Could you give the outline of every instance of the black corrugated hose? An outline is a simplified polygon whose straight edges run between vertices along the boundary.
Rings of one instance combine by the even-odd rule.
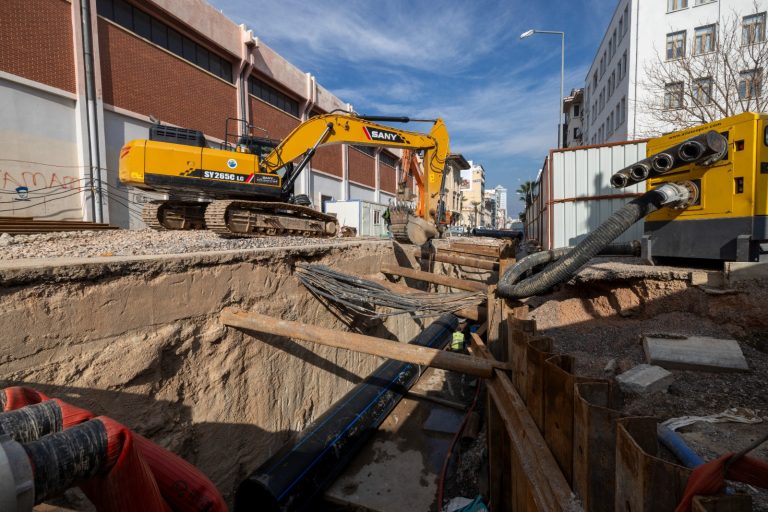
[[[497,288],[498,295],[504,298],[515,299],[537,295],[568,279],[578,270],[636,222],[656,210],[669,201],[669,197],[656,188],[633,200],[617,211],[595,230],[590,233],[577,245],[573,249],[566,248],[540,252],[527,257],[508,269],[499,281]],[[519,282],[515,282],[527,271],[537,266],[556,259],[540,272]]]

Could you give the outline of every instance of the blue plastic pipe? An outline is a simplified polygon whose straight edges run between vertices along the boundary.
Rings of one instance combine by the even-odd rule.
[[[657,429],[657,435],[660,442],[667,448],[688,468],[692,469],[706,462],[688,446],[680,435],[662,424],[658,424]]]

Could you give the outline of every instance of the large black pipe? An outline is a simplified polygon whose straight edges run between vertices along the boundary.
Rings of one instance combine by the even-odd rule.
[[[420,366],[389,359],[362,382],[353,388],[303,431],[297,440],[284,446],[239,485],[235,497],[234,511],[292,511],[317,510],[314,504],[324,490],[335,480],[419,377],[422,371]],[[458,318],[450,313],[442,316],[412,340],[411,344],[441,349],[447,344],[458,325]]]
[[[522,240],[523,236],[522,232],[518,230],[497,229],[479,228],[472,228],[470,232],[471,236],[486,237],[504,239],[511,239]]]

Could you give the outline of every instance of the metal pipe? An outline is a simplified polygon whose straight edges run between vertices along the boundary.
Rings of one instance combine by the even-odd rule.
[[[624,171],[619,171],[611,176],[610,181],[611,186],[615,188],[622,188],[626,187],[629,183],[629,178],[628,174]]]
[[[100,154],[98,131],[98,119],[96,105],[96,96],[92,41],[92,31],[90,7],[90,0],[80,0],[84,71],[85,71],[86,121],[88,130],[89,160],[89,172],[92,203],[91,207],[93,220],[99,223],[103,222],[103,213]],[[98,199],[98,208],[95,206]],[[95,182],[98,186],[94,187]]]
[[[706,149],[704,145],[697,141],[689,140],[680,145],[677,155],[679,159],[685,162],[691,162],[699,159]]]
[[[675,160],[673,155],[669,153],[663,152],[652,156],[650,160],[651,162],[651,166],[656,173],[662,174],[668,172],[674,168],[675,164]]]
[[[303,431],[296,441],[285,445],[238,486],[235,497],[234,512],[256,510],[285,512],[317,509],[312,505],[321,494],[341,473],[423,372],[420,366],[388,360],[362,382],[353,388]],[[411,344],[434,348],[442,348],[447,344],[458,325],[458,319],[452,314],[442,316],[412,340]]]
[[[649,175],[651,170],[649,166],[641,162],[640,162],[630,167],[629,173],[631,178],[637,182],[643,181],[647,179]]]

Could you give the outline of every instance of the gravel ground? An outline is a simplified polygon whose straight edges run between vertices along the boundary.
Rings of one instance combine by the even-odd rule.
[[[34,258],[68,257],[85,258],[104,256],[122,256],[178,254],[197,252],[274,247],[306,246],[333,243],[346,243],[357,242],[361,238],[308,238],[292,236],[240,238],[224,238],[214,233],[206,231],[157,231],[146,229],[140,230],[80,231],[10,236],[7,232],[0,235],[0,260],[8,260]]]
[[[575,356],[576,374],[598,378],[610,378],[646,361],[641,336],[662,333],[737,339],[749,366],[749,371],[739,373],[672,370],[674,381],[666,392],[637,395],[625,394],[622,411],[625,416],[655,416],[661,420],[688,415],[710,415],[735,407],[751,409],[764,422],[751,425],[728,423],[713,425],[700,422],[680,430],[692,448],[708,461],[724,453],[743,449],[768,431],[768,394],[764,392],[768,377],[768,321],[765,316],[766,289],[763,282],[743,283],[737,289],[714,293],[709,290],[687,284],[670,269],[657,268],[649,273],[651,280],[635,277],[633,266],[613,263],[593,264],[569,285],[552,294],[529,301],[534,308],[532,315],[542,327],[541,334],[554,337],[555,351]],[[753,510],[768,510],[768,492],[746,488],[754,499]],[[768,442],[750,454],[756,458],[768,459]],[[668,460],[676,462],[672,455],[663,450],[659,454]],[[686,269],[677,269],[676,273],[685,274]]]

